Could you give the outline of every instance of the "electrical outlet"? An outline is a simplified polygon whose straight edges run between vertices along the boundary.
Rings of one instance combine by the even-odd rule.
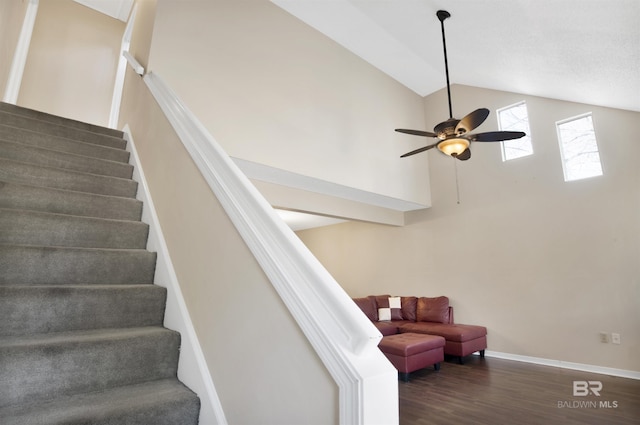
[[[612,333],[611,335],[612,343],[615,344],[621,344],[621,337],[619,333]]]
[[[609,337],[608,333],[604,332],[600,332],[600,342],[603,343],[608,343],[609,341]]]

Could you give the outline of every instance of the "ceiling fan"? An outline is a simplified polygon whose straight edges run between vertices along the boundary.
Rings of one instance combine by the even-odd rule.
[[[453,118],[445,36],[444,21],[451,16],[449,12],[440,9],[436,14],[441,24],[448,100],[449,112],[449,118],[434,127],[434,132],[405,129],[396,129],[395,131],[407,134],[428,137],[432,137],[440,139],[435,143],[412,151],[401,156],[401,158],[423,152],[436,147],[442,152],[459,160],[468,160],[471,156],[470,146],[471,142],[490,142],[517,139],[525,136],[525,132],[513,131],[496,131],[473,134],[467,134],[481,125],[491,112],[485,108],[475,110],[460,120]]]

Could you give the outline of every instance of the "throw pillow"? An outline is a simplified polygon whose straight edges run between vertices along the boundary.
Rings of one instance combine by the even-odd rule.
[[[378,321],[403,320],[402,312],[401,297],[381,296],[377,296],[376,299],[378,307]]]
[[[379,308],[378,311],[378,315],[379,321],[390,321],[392,316],[391,315],[391,309],[389,308]]]
[[[418,298],[416,311],[417,317],[417,321],[444,323],[449,323],[449,298],[443,296],[433,298],[423,297]]]

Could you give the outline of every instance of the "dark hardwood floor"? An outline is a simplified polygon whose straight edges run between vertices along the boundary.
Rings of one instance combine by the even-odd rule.
[[[453,360],[442,362],[440,372],[428,368],[412,373],[408,383],[399,381],[400,425],[407,425],[516,424],[520,425],[531,424],[595,424],[599,425],[640,424],[640,381],[636,380],[486,357],[468,356],[462,366]],[[574,396],[573,381],[601,381],[600,395]],[[585,391],[578,383],[577,394]],[[598,384],[592,383],[593,388],[597,390]]]

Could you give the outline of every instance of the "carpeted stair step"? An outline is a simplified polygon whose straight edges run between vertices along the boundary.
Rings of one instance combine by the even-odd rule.
[[[42,286],[12,285],[0,285],[0,337],[93,329],[116,328],[125,328],[145,326],[162,326],[166,297],[166,289],[160,286],[147,284],[148,285],[46,285]]]
[[[156,253],[145,250],[117,249],[100,249],[30,246],[8,245],[0,245],[0,285],[44,285],[48,284],[59,285],[108,284],[116,285],[131,284],[146,284],[153,283],[155,269]]]
[[[36,132],[25,129],[7,126],[0,123],[0,140],[8,141],[36,147],[40,147],[63,152],[72,153],[85,156],[127,163],[129,156],[129,152],[123,149],[102,146],[98,145],[69,139]]]
[[[71,139],[99,145],[123,149],[126,147],[126,141],[120,137],[101,134],[38,120],[23,116],[0,111],[0,124],[26,129],[33,131]]]
[[[134,180],[73,171],[50,167],[45,167],[17,161],[8,160],[0,157],[0,180],[30,185],[62,189],[99,194],[135,198],[137,191],[137,184]]]
[[[0,102],[0,110],[5,112],[23,116],[38,120],[92,132],[96,133],[105,134],[112,136],[121,138],[123,135],[122,131],[79,121],[54,115],[39,111],[3,102]]]
[[[94,174],[123,178],[128,179],[132,177],[133,169],[132,165],[125,163],[100,159],[46,149],[33,147],[27,145],[0,140],[0,157],[7,159],[48,167],[52,167]]]
[[[168,289],[153,285],[157,255],[145,249],[150,227],[141,221],[142,203],[135,199],[138,185],[131,178],[133,171],[122,133],[0,102],[0,384],[0,424],[5,425],[198,424],[200,402],[197,396],[177,380],[180,334],[162,327]]]
[[[104,391],[59,398],[51,402],[14,406],[0,410],[0,422],[4,425],[67,425],[71,424],[112,425],[120,424],[135,425],[194,425],[198,424],[199,400],[195,394],[175,379],[166,379],[110,389]]]
[[[81,192],[17,184],[0,180],[0,208],[29,210],[53,213],[122,220],[140,220],[142,212],[142,203],[136,199],[93,194]]]
[[[161,379],[176,377],[180,340],[179,333],[160,327],[139,327],[126,329],[110,329],[54,333],[1,338],[0,346],[0,407],[42,401],[67,395],[85,393]]]
[[[113,220],[98,218],[9,209],[0,209],[0,244],[44,245],[69,247],[145,249],[148,233],[148,224],[136,221]]]

